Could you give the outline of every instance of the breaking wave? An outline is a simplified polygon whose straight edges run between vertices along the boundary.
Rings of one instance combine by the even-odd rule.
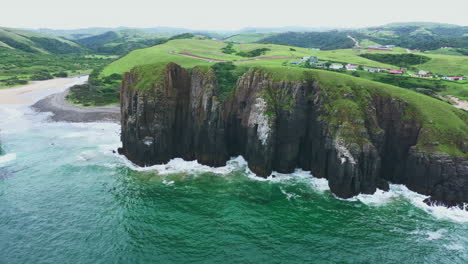
[[[3,163],[4,164],[8,163],[16,159],[16,154],[12,153],[8,154],[5,155],[1,156],[0,157],[0,167]]]
[[[225,166],[219,167],[212,167],[200,164],[196,161],[186,161],[180,158],[176,158],[171,160],[166,164],[144,167],[140,167],[134,164],[124,157],[119,155],[127,166],[136,171],[156,171],[161,175],[180,173],[189,173],[193,174],[210,173],[225,175],[237,171],[244,172],[247,177],[253,180],[260,181],[268,181],[272,182],[285,183],[298,180],[307,183],[314,191],[323,192],[330,190],[327,179],[313,177],[312,172],[296,169],[294,173],[286,174],[274,172],[266,178],[256,176],[247,166],[247,161],[241,156],[230,159]],[[422,201],[429,197],[412,191],[403,185],[391,184],[389,192],[378,189],[374,194],[360,194],[354,197],[347,199],[339,199],[346,201],[358,201],[370,206],[383,206],[390,203],[405,200],[429,214],[440,220],[447,220],[464,223],[468,221],[468,211],[457,207],[452,207],[448,208],[440,205],[428,205]],[[293,198],[295,194],[285,193],[288,199]]]

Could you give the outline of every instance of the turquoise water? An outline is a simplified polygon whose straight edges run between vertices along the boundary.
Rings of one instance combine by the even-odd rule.
[[[426,206],[421,202],[425,197],[393,184],[390,192],[359,196],[348,200],[337,199],[329,192],[326,181],[312,178],[310,174],[302,171],[265,180],[256,179],[248,170],[242,158],[235,158],[225,167],[215,169],[176,159],[168,164],[147,169],[137,168],[111,151],[119,146],[119,125],[107,123],[77,124],[47,122],[45,114],[37,114],[25,107],[0,106],[0,139],[5,153],[0,158],[0,263],[336,263],[468,263],[468,213],[460,210]]]

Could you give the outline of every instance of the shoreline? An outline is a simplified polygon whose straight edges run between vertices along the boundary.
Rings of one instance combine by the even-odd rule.
[[[120,107],[116,105],[97,107],[83,107],[74,105],[68,102],[66,98],[69,92],[69,88],[62,92],[50,95],[40,100],[30,107],[39,112],[51,112],[53,115],[49,118],[54,121],[77,122],[95,122],[99,121],[116,122],[120,122]]]
[[[120,106],[116,105],[99,107],[85,107],[73,105],[67,101],[66,97],[69,92],[70,87],[87,82],[88,75],[81,75],[65,78],[59,78],[42,81],[35,81],[26,85],[10,88],[0,89],[0,105],[8,106],[23,105],[27,106],[38,112],[49,112],[53,114],[48,118],[53,121],[76,122],[120,122]]]

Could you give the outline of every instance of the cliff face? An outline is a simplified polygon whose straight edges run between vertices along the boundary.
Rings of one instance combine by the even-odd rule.
[[[332,192],[343,199],[362,193],[373,193],[377,188],[388,189],[388,181],[405,184],[411,189],[431,196],[431,201],[442,202],[450,206],[468,202],[468,161],[459,158],[419,152],[416,145],[421,128],[419,120],[406,116],[407,104],[398,100],[391,100],[375,94],[369,98],[365,120],[349,120],[354,124],[350,133],[343,124],[331,121],[330,100],[331,95],[314,79],[303,81],[273,81],[267,74],[256,71],[249,71],[240,78],[234,91],[224,102],[219,101],[217,82],[213,72],[193,69],[191,73],[175,64],[169,64],[165,70],[163,78],[146,89],[136,89],[135,84],[141,76],[135,72],[125,74],[121,92],[122,134],[123,147],[119,151],[138,165],[151,165],[164,163],[175,157],[181,157],[187,160],[197,159],[200,163],[212,166],[223,166],[231,156],[243,155],[252,171],[262,177],[267,177],[273,171],[292,173],[296,167],[311,171],[314,176],[327,178]]]

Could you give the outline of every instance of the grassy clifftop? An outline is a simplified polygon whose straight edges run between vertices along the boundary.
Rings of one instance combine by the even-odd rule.
[[[199,65],[211,65],[217,61],[230,61],[236,63],[236,65],[254,66],[281,66],[282,64],[297,60],[302,57],[309,56],[319,56],[320,59],[333,60],[354,63],[358,63],[378,67],[390,67],[392,66],[357,56],[351,56],[341,57],[345,53],[340,53],[335,56],[327,54],[335,54],[326,52],[322,53],[304,48],[295,47],[283,45],[267,44],[232,44],[233,53],[224,53],[223,50],[228,44],[224,42],[205,39],[197,39],[179,39],[170,41],[160,45],[134,51],[114,62],[104,69],[103,74],[105,76],[115,73],[121,74],[128,71],[136,66],[146,64],[174,62],[184,67],[190,68]],[[252,57],[244,57],[237,54],[240,52],[249,52],[257,49],[269,49],[260,55]],[[352,61],[347,61],[350,57]],[[187,56],[189,54],[194,56]]]

